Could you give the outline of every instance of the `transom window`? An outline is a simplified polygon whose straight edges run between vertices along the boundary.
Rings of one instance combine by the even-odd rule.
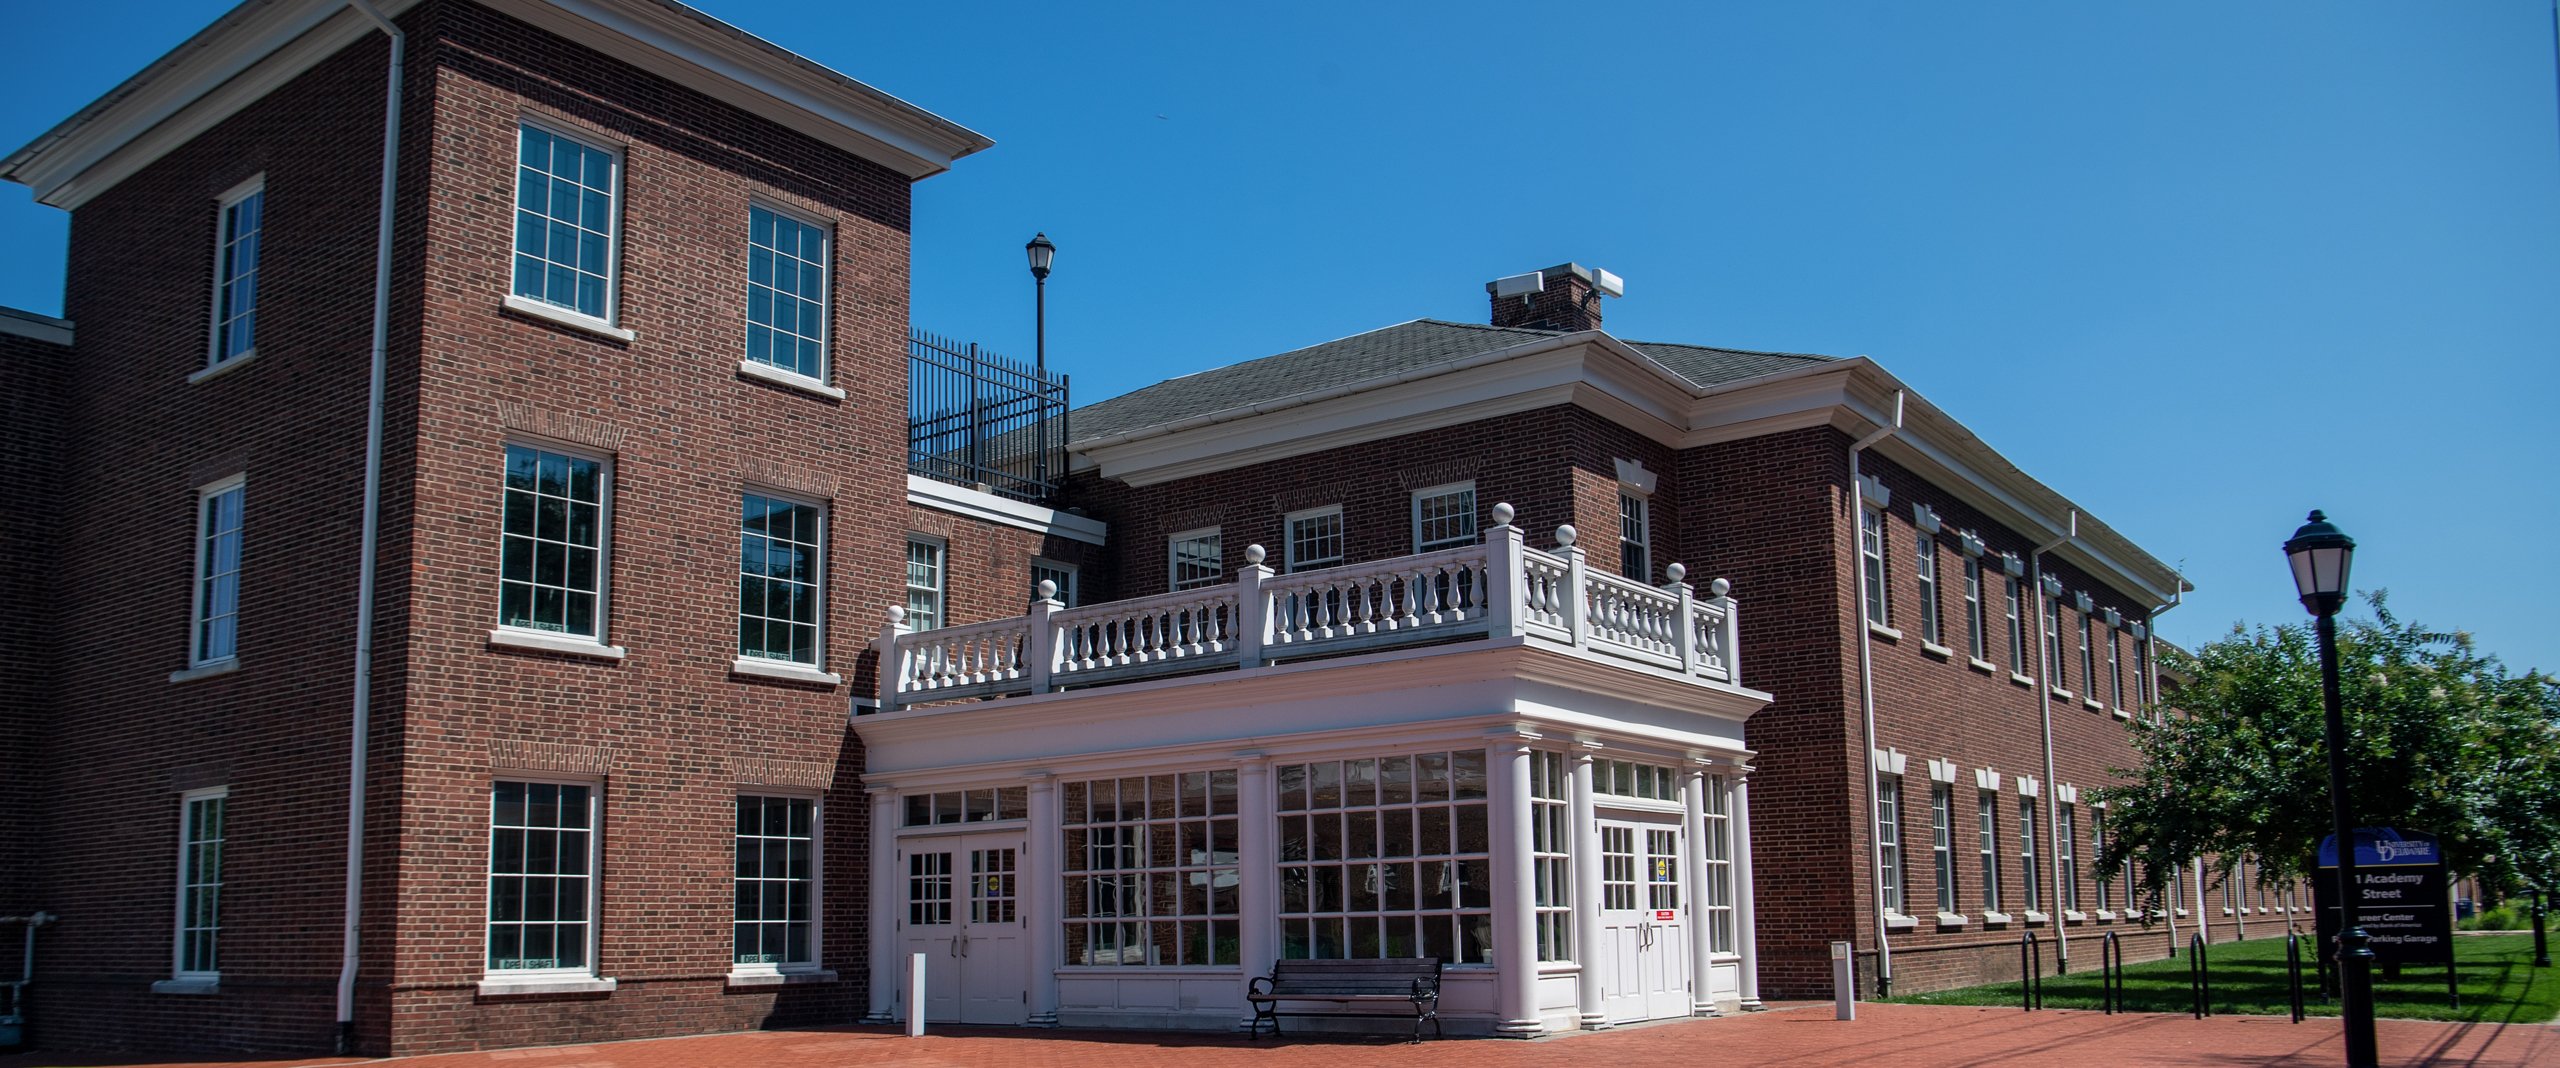
[[[911,631],[920,632],[936,629],[943,625],[945,568],[944,564],[945,544],[911,537],[907,544],[906,591],[906,624]]]
[[[1288,571],[1295,572],[1336,565],[1344,559],[1344,533],[1342,512],[1339,505],[1325,509],[1293,515],[1288,518]]]
[[[1420,490],[1414,494],[1414,540],[1416,553],[1426,552],[1472,544],[1477,540],[1475,495],[1475,485],[1468,483]]]
[[[1860,535],[1861,559],[1866,588],[1864,608],[1867,622],[1877,626],[1889,626],[1887,594],[1886,590],[1887,570],[1885,535],[1885,516],[1881,509],[1862,506]]]
[[[219,943],[227,789],[217,788],[187,793],[181,800],[182,808],[178,948],[175,972],[180,977],[215,977],[219,970]]]
[[[816,379],[824,380],[827,238],[825,229],[759,206],[751,206],[747,359]]]
[[[1283,765],[1278,768],[1283,957],[1322,959],[1432,956],[1450,964],[1492,963],[1491,881],[1485,751],[1477,749]]]
[[[1649,502],[1642,497],[1622,492],[1619,496],[1621,555],[1621,575],[1637,582],[1651,583],[1649,524]]]
[[[602,461],[520,445],[507,446],[500,602],[503,625],[592,637],[600,632],[606,467]]]
[[[905,799],[904,826],[921,826],[1022,819],[1027,817],[1027,787],[998,787],[983,789],[906,795]]]
[[[236,647],[243,509],[245,486],[236,478],[217,483],[200,492],[198,527],[198,560],[195,587],[195,618],[191,663],[199,666],[231,659],[238,655]]]
[[[1571,917],[1572,866],[1571,857],[1570,783],[1566,770],[1566,757],[1561,753],[1539,752],[1530,754],[1532,848],[1538,959],[1542,961],[1572,960]]]
[[[1170,584],[1173,590],[1186,590],[1217,584],[1223,581],[1222,566],[1222,531],[1215,527],[1175,534],[1169,541]]]
[[[1674,768],[1629,761],[1595,761],[1593,792],[1624,797],[1669,801],[1679,801],[1679,786]]]
[[[816,665],[819,643],[822,510],[818,506],[754,494],[744,494],[742,508],[739,622],[739,655]]]
[[[212,346],[209,367],[253,353],[258,305],[263,223],[263,180],[226,196],[219,204],[219,217]]]
[[[589,785],[501,780],[493,784],[487,966],[494,971],[588,969],[591,940],[593,790]]]
[[[513,294],[606,320],[610,309],[617,161],[613,153],[528,124],[521,126]]]
[[[786,965],[814,963],[812,931],[815,895],[815,802],[807,798],[742,796],[737,799],[735,851],[734,963]]]
[[[1087,965],[1234,965],[1240,961],[1237,789],[1236,771],[1220,770],[1063,783],[1061,789],[1065,847],[1066,963]]]

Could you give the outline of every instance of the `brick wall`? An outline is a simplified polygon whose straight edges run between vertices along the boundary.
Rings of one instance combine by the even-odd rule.
[[[48,905],[39,891],[39,824],[36,817],[42,802],[39,732],[57,673],[60,652],[52,630],[30,608],[48,603],[56,596],[52,581],[59,551],[53,520],[63,492],[60,476],[64,459],[63,383],[72,365],[71,347],[0,330],[0,453],[12,458],[0,467],[0,499],[14,503],[0,512],[0,603],[21,608],[0,613],[0,914],[23,914]]]

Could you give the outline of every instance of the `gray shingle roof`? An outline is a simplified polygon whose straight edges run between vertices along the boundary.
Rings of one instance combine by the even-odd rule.
[[[1219,411],[1330,388],[1495,351],[1561,333],[1556,331],[1512,328],[1421,319],[1305,348],[1170,379],[1073,411],[1070,432],[1079,441],[1106,437]],[[1691,345],[1626,342],[1700,388],[1838,359],[1808,354],[1756,352]]]

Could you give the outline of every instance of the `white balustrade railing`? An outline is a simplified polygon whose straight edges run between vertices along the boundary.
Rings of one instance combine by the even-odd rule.
[[[1481,544],[1279,576],[1264,564],[1260,545],[1247,548],[1247,564],[1226,584],[1070,609],[1056,603],[1050,585],[1021,617],[915,633],[904,631],[899,608],[882,634],[881,711],[917,703],[1031,693],[1165,675],[1241,668],[1468,637],[1530,639],[1697,678],[1739,685],[1737,608],[1720,578],[1707,599],[1696,598],[1677,563],[1666,569],[1672,582],[1658,587],[1591,570],[1570,526],[1558,528],[1556,552],[1529,549],[1508,505],[1497,505]]]

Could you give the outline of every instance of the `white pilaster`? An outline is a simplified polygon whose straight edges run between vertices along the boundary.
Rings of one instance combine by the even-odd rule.
[[[871,852],[869,908],[869,1011],[866,1023],[893,1024],[898,1021],[895,999],[903,974],[898,962],[901,876],[897,869],[898,796],[892,790],[876,789],[870,792],[871,812],[869,842]]]
[[[1602,900],[1601,858],[1594,797],[1594,746],[1578,746],[1574,755],[1570,794],[1571,841],[1573,882],[1574,954],[1582,966],[1577,977],[1577,998],[1580,1027],[1589,1030],[1608,1027],[1602,988],[1600,904]]]
[[[1057,1027],[1059,999],[1056,970],[1063,962],[1063,867],[1060,801],[1055,777],[1044,771],[1028,773],[1028,829],[1023,877],[1030,892],[1030,922],[1028,991],[1029,1027]]]
[[[1741,1007],[1748,1012],[1762,1009],[1757,988],[1756,912],[1754,902],[1753,852],[1747,784],[1747,769],[1737,769],[1732,778],[1731,830],[1734,837],[1734,875],[1736,887],[1737,947],[1740,953],[1739,976]]]
[[[1240,930],[1240,963],[1238,1005],[1248,1007],[1239,1020],[1239,1028],[1250,1028],[1252,1015],[1243,994],[1254,978],[1269,975],[1280,951],[1276,794],[1269,761],[1258,752],[1238,753],[1238,850]]]
[[[1710,962],[1712,958],[1712,938],[1706,912],[1706,792],[1711,782],[1705,767],[1693,764],[1685,769],[1685,788],[1687,833],[1683,837],[1683,891],[1692,962],[1690,967],[1693,1015],[1714,1015],[1716,1010],[1710,991]]]
[[[1493,951],[1499,976],[1496,1003],[1500,1034],[1527,1038],[1545,1032],[1538,1011],[1532,827],[1530,823],[1530,739],[1512,736],[1488,738],[1488,783]]]

